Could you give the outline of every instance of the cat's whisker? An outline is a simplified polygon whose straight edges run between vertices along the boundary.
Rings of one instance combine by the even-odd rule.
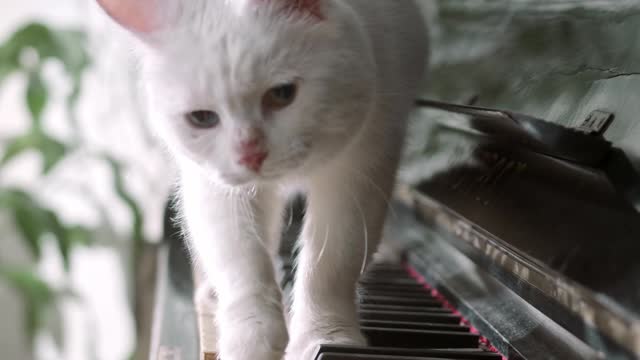
[[[387,195],[378,184],[375,183],[375,181],[364,173],[359,171],[357,168],[351,168],[348,170],[364,179],[373,187],[373,189],[377,191],[383,200],[386,204],[387,208],[390,210],[393,217],[397,217],[397,214],[394,209],[391,205],[390,196]]]
[[[288,206],[289,213],[288,220],[287,229],[290,229],[293,224],[293,208],[291,205],[289,208]]]
[[[271,168],[279,169],[288,168],[294,168],[301,164],[304,160],[304,157],[297,154],[295,154],[286,158],[276,160],[275,162],[271,162],[267,165]],[[283,172],[280,170],[273,170],[271,171],[267,170],[262,172],[262,176],[268,177],[280,175]]]
[[[351,197],[360,214],[362,222],[363,229],[364,243],[364,251],[362,265],[360,271],[360,275],[362,275],[366,268],[368,258],[369,246],[368,231],[367,227],[366,218],[363,210],[360,203],[357,198],[351,194]]]
[[[313,222],[311,222],[310,225],[310,229],[311,233],[309,238],[312,239],[316,239],[316,229],[317,231],[316,224]],[[304,248],[304,246],[310,246],[310,244],[302,244],[303,250]],[[316,264],[317,266],[317,261]]]
[[[298,161],[298,157],[294,157],[290,156],[289,157],[276,160],[275,162],[270,162],[269,165],[271,167],[280,167],[284,165]]]
[[[330,229],[330,224],[328,224],[325,231],[325,236],[323,244],[321,248],[321,250],[316,261],[316,265],[317,267],[324,254],[328,242]]]
[[[248,230],[255,239],[260,240],[261,240],[258,230],[255,225],[256,223],[257,225],[256,218],[256,214],[252,211],[250,210],[254,207],[250,204],[251,199],[246,198],[242,198],[242,205],[243,205],[247,215],[249,217],[251,226],[248,226]],[[255,189],[255,187],[251,188]],[[264,240],[266,239],[261,239]]]
[[[231,213],[233,214],[234,222],[234,229],[233,240],[235,241],[239,239],[239,217],[237,211],[237,207],[235,203],[235,201],[231,201]]]

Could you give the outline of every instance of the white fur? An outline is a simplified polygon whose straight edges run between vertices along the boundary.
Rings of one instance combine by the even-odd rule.
[[[282,13],[278,6],[288,0],[194,0],[180,2],[173,18],[154,34],[137,34],[141,41],[141,61],[152,116],[151,123],[174,156],[181,171],[182,212],[194,252],[218,297],[217,318],[220,335],[218,350],[223,360],[276,359],[298,360],[310,358],[315,346],[324,342],[362,344],[356,313],[355,282],[378,245],[403,141],[406,121],[423,75],[427,51],[426,30],[416,4],[409,0],[321,0],[323,20],[297,12]],[[284,202],[283,195],[300,190],[306,192],[310,202],[300,243],[302,247],[288,332],[273,264]],[[254,128],[264,132],[268,155],[259,176],[238,164],[234,145]],[[261,110],[261,96],[272,86],[295,80],[299,83],[299,93],[293,105],[267,116]],[[222,125],[210,130],[193,129],[184,120],[184,113],[202,109],[218,111]]]

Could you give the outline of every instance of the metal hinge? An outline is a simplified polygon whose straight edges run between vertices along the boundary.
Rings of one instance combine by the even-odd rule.
[[[616,116],[612,113],[601,110],[596,110],[591,112],[581,125],[574,129],[577,131],[582,132],[586,134],[593,135],[603,135],[607,130],[613,121]]]

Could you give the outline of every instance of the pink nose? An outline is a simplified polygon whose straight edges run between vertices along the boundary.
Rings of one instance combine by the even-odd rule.
[[[238,145],[238,149],[243,152],[255,152],[259,150],[263,144],[263,138],[260,136],[255,136],[248,139],[240,141]]]
[[[239,163],[244,166],[255,172],[259,172],[264,162],[268,155],[268,153],[264,151],[258,152],[250,152],[245,154],[240,158]]]
[[[254,128],[249,128],[244,132],[239,134],[239,138],[236,144],[236,150],[240,156],[238,163],[246,167],[255,172],[259,172],[264,162],[268,155],[268,153],[265,149],[265,139],[264,134],[260,129]]]

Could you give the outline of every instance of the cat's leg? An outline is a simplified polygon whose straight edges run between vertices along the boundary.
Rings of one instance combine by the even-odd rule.
[[[301,238],[302,245],[294,289],[294,302],[290,330],[291,341],[287,351],[287,360],[311,359],[316,346],[325,343],[362,345],[366,343],[360,331],[356,303],[356,282],[378,244],[387,209],[388,200],[393,184],[394,164],[374,176],[349,166],[360,162],[349,161],[344,165],[337,164],[330,169],[322,171],[311,180],[306,221]]]
[[[218,352],[218,331],[215,320],[215,314],[218,308],[218,301],[214,289],[204,273],[201,266],[195,266],[193,271],[194,275],[194,281],[196,289],[194,293],[194,302],[198,318],[198,325],[200,340],[200,357],[205,359],[207,354],[212,354],[215,356]],[[264,220],[267,227],[267,235],[262,239],[267,251],[274,261],[276,279],[280,281],[282,274],[282,268],[276,265],[280,243],[283,212],[285,203],[285,199],[277,194],[273,193],[263,193],[261,201],[258,202],[259,208],[259,213],[265,216]],[[196,260],[197,265],[202,262]]]
[[[268,193],[261,191],[254,195],[230,194],[214,187],[196,174],[183,174],[181,191],[184,218],[193,248],[202,267],[217,296],[217,308],[215,317],[218,328],[218,352],[222,360],[248,360],[252,359],[281,360],[288,338],[282,307],[282,296],[274,275],[271,259],[262,239],[266,238],[268,225],[264,211],[270,207],[263,202],[269,201]]]
[[[284,211],[286,203],[286,198],[274,192],[262,193],[262,200],[259,204],[260,207],[259,212],[264,215],[264,223],[266,227],[266,235],[263,239],[264,246],[272,259],[276,276],[276,280],[279,284],[283,276],[282,265],[279,253],[281,243],[284,218]]]
[[[206,278],[206,276],[199,266],[195,266],[193,270],[195,290],[193,299],[198,320],[198,326],[200,349],[200,359],[207,359],[207,354],[217,354],[218,336],[215,319],[215,314],[217,310],[217,297],[212,286]]]

